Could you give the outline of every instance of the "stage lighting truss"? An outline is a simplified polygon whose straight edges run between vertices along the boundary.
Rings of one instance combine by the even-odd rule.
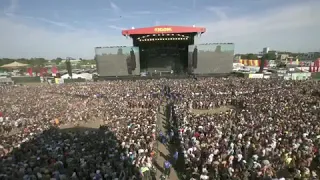
[[[184,41],[189,39],[191,37],[181,34],[154,34],[150,35],[147,35],[137,38],[138,41],[146,42],[147,41]]]

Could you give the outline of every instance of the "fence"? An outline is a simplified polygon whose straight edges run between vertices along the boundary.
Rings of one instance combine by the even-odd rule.
[[[40,83],[41,81],[39,76],[37,77],[11,77],[11,78],[14,82],[15,83]]]
[[[316,73],[311,73],[311,75],[312,79],[319,80],[320,80],[320,72],[314,72]]]
[[[80,78],[76,78],[78,79],[64,79],[64,83],[75,83],[82,82],[86,82],[86,79]]]
[[[0,78],[0,84],[13,84],[14,83],[11,78]]]

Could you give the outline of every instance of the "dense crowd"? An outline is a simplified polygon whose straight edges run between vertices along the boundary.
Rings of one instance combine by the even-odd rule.
[[[283,178],[298,179],[318,179],[320,163],[320,99],[319,92],[320,84],[313,81],[304,81],[300,82],[271,80],[249,80],[235,79],[222,80],[201,80],[196,83],[179,83],[175,86],[187,96],[181,101],[174,101],[173,120],[177,122],[177,130],[186,167],[190,176],[195,179],[240,179],[238,180]],[[213,114],[209,113],[224,105],[226,110]],[[196,112],[193,108],[202,109],[209,109],[205,114]]]
[[[149,172],[152,167],[152,159],[154,155],[154,145],[156,134],[156,114],[159,103],[159,84],[149,81],[126,82],[114,81],[115,82],[94,83],[51,86],[47,85],[34,87],[30,86],[8,86],[0,87],[0,179],[48,179],[52,178],[59,179],[113,179],[125,176],[138,178],[142,175],[141,171]],[[89,129],[80,130],[76,128],[66,131],[57,129],[61,127],[80,126],[93,123],[98,124],[99,130]]]
[[[169,101],[173,104],[172,119],[177,125],[176,136],[181,147],[180,153],[185,162],[186,174],[195,179],[239,179],[296,178],[317,179],[320,162],[319,144],[320,140],[320,98],[319,94],[320,84],[310,81],[255,80],[236,78],[200,78],[196,80],[189,79],[177,80],[112,81],[108,82],[33,86],[0,86],[0,179],[88,179],[124,179],[133,177],[142,178],[152,169],[155,152],[155,142],[157,134],[157,108],[164,103],[162,91],[164,86],[170,87],[170,91],[167,95]],[[93,122],[101,126],[97,129],[92,128],[68,130],[60,130],[65,126],[84,126]]]

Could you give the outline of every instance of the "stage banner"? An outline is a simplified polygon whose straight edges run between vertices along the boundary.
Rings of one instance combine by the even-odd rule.
[[[190,45],[188,50],[189,54],[188,56],[189,60],[189,65],[192,64],[193,69],[193,73],[198,74],[211,74],[228,73],[232,72],[233,67],[234,49],[234,44],[230,43],[210,43],[206,44],[198,44],[191,46]],[[256,62],[251,62],[254,63]]]
[[[140,75],[140,64],[139,47],[123,46],[111,46],[107,47],[99,47],[95,48],[95,58],[97,65],[97,70],[99,75],[102,76],[121,76],[136,75]]]

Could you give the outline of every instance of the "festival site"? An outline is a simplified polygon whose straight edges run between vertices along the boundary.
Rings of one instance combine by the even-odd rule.
[[[91,46],[92,58],[65,57],[51,59],[45,55],[41,58],[22,58],[25,46],[10,45],[18,56],[13,55],[0,43],[0,78],[0,180],[184,180],[320,180],[320,52],[303,53],[291,50],[291,46],[282,46],[289,51],[282,51],[256,44],[262,51],[257,53],[255,48],[250,49],[250,53],[243,53],[238,50],[251,46],[243,41],[239,42],[235,32],[241,31],[242,26],[230,36],[214,34],[221,41],[217,42],[210,38],[215,26],[181,25],[185,23],[176,21],[176,25],[159,25],[143,26],[142,19],[148,20],[149,11],[136,13],[140,20],[134,20],[134,16],[119,15],[120,20],[127,18],[139,27],[116,29],[117,39],[126,39],[129,43],[124,46],[114,39],[115,45],[97,44]],[[118,1],[109,4],[113,13],[125,12]],[[69,45],[62,44],[59,51],[66,52]],[[37,53],[49,53],[38,47]],[[218,20],[216,26],[224,26]],[[161,21],[170,23],[171,18]],[[82,46],[79,39],[79,43],[71,46]],[[288,35],[294,29],[287,29]],[[299,49],[303,44],[295,44]],[[30,46],[37,43],[29,41]],[[224,28],[225,34],[230,31]],[[0,15],[0,27],[2,22]]]

